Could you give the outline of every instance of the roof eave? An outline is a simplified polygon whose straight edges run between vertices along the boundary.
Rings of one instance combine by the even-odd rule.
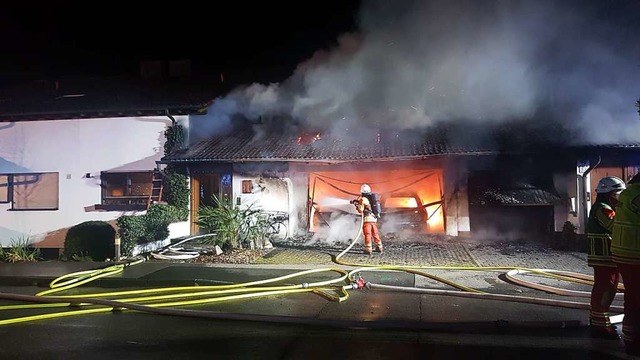
[[[474,152],[452,152],[432,154],[407,156],[389,157],[379,157],[348,159],[316,159],[294,158],[196,158],[174,159],[161,159],[160,164],[179,163],[223,162],[229,163],[250,162],[293,162],[316,163],[337,163],[370,162],[403,161],[429,159],[434,157],[451,156],[490,156],[499,154],[495,151],[478,151]]]
[[[48,111],[7,114],[0,114],[0,122],[8,122],[36,120],[65,119],[103,118],[116,117],[149,116],[155,116],[166,115],[168,110],[170,115],[185,115],[201,113],[205,112],[208,105],[207,103],[197,105],[177,106],[164,106],[148,107],[140,109],[92,109],[84,111]]]

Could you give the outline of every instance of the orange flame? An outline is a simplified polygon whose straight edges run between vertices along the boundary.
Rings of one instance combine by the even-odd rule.
[[[298,145],[307,145],[321,139],[320,134],[319,132],[314,134],[305,133],[298,137],[296,141]]]
[[[396,197],[394,198],[390,198],[386,200],[385,206],[389,207],[408,208],[414,208],[418,207],[418,205],[416,199],[412,197]]]

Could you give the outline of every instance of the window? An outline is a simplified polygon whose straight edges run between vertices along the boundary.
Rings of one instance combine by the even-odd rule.
[[[10,201],[9,198],[9,175],[0,175],[0,203],[7,203]]]
[[[242,192],[243,194],[247,194],[252,193],[253,185],[253,184],[252,180],[242,180]]]
[[[146,210],[150,199],[152,186],[153,171],[144,171],[140,172],[101,172],[102,196],[102,203],[95,207],[104,210]]]
[[[0,175],[0,203],[12,203],[11,210],[57,210],[59,205],[59,173],[21,173],[19,174],[4,174]]]

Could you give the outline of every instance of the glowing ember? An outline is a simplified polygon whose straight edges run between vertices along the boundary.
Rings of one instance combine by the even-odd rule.
[[[321,133],[305,133],[303,134],[297,138],[297,144],[300,145],[307,145],[321,139],[320,134]]]

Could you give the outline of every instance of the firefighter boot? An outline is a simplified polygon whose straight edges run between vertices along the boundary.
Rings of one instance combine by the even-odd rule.
[[[383,252],[383,248],[382,244],[378,244],[376,250],[377,252],[381,253]]]
[[[617,331],[617,328],[614,326],[598,326],[590,325],[589,329],[590,331],[590,337],[597,338],[613,340],[617,340],[621,338]]]

